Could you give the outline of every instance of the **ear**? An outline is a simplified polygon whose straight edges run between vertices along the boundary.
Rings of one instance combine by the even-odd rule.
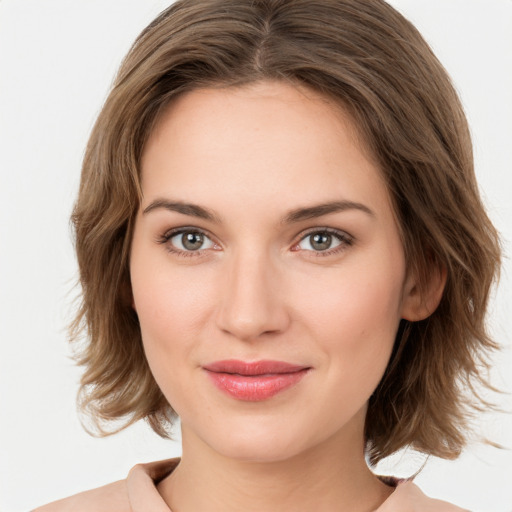
[[[419,286],[419,281],[416,275],[409,275],[406,280],[403,291],[402,310],[401,317],[406,320],[413,321],[419,321],[428,318],[436,309],[441,301],[447,278],[447,272],[445,267],[440,267],[433,264],[429,271],[428,279],[424,288]]]
[[[131,284],[129,277],[127,277],[121,282],[120,287],[120,297],[124,306],[130,306],[135,312],[137,312],[133,295]]]

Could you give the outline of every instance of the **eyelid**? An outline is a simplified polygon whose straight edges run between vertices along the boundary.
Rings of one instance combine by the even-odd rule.
[[[345,231],[329,227],[313,227],[315,228],[310,228],[299,235],[298,239],[292,246],[291,251],[304,251],[311,254],[315,257],[327,256],[339,253],[343,251],[349,246],[353,245],[355,241],[354,237]],[[340,244],[324,251],[317,251],[297,248],[300,243],[308,237],[318,233],[326,233],[335,237],[340,241]]]
[[[219,250],[220,245],[212,235],[207,230],[193,226],[179,226],[181,227],[172,228],[167,230],[161,235],[157,236],[157,243],[165,245],[168,251],[179,256],[188,257],[194,257],[203,256],[206,251],[213,250]],[[190,250],[183,250],[169,243],[172,238],[179,235],[188,232],[201,234],[206,238],[211,241],[214,247],[204,249]]]
[[[169,229],[157,238],[157,243],[167,246],[168,251],[179,256],[189,257],[192,256],[202,256],[207,251],[212,250],[221,250],[221,245],[209,231],[195,226],[182,226]],[[301,233],[291,247],[291,251],[303,251],[309,253],[315,257],[320,256],[327,256],[340,253],[348,247],[354,244],[355,238],[345,231],[329,227],[317,227],[307,229]],[[202,234],[211,241],[214,247],[204,249],[190,250],[183,250],[176,247],[169,243],[170,239],[178,235],[187,232],[194,232]],[[323,251],[317,251],[297,248],[299,244],[308,237],[317,233],[327,233],[337,238],[340,243],[333,248],[327,249]]]

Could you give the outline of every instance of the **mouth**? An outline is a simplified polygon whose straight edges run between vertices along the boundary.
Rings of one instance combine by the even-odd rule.
[[[295,385],[308,373],[311,367],[296,365],[280,361],[274,361],[264,360],[252,362],[247,362],[235,360],[224,360],[202,366],[215,386],[233,398],[245,401],[261,401],[266,400]]]

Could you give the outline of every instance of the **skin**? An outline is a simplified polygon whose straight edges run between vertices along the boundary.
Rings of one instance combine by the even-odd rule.
[[[364,147],[350,118],[342,109],[311,91],[276,82],[262,82],[241,88],[196,90],[180,97],[168,107],[150,137],[142,157],[142,204],[135,223],[130,264],[134,307],[139,317],[145,351],[152,373],[166,397],[181,418],[183,447],[182,463],[158,488],[165,501],[175,511],[371,511],[377,509],[393,491],[372,474],[365,463],[363,431],[367,402],[386,369],[400,319],[420,320],[436,307],[444,280],[434,280],[429,297],[419,297],[414,276],[408,275],[399,231],[380,171]],[[225,358],[253,361],[269,358],[311,368],[298,384],[264,401],[244,403],[215,388],[203,366]],[[291,212],[341,200],[362,205],[311,217],[290,219]],[[205,235],[199,250],[187,250],[175,228]],[[164,202],[196,204],[211,213],[211,218],[200,218],[194,210],[163,206]],[[320,250],[310,235],[324,233],[330,229],[332,247]]]

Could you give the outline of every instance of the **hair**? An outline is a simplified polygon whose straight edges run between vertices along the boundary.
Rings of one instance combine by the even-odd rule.
[[[280,81],[316,91],[340,104],[352,117],[366,145],[383,173],[401,232],[408,270],[416,274],[421,291],[425,289],[433,272],[446,270],[447,282],[439,305],[426,321],[401,321],[387,370],[369,402],[365,427],[367,457],[372,464],[406,446],[444,458],[456,458],[466,444],[471,418],[486,405],[478,390],[488,387],[489,356],[497,346],[486,331],[485,318],[490,290],[499,270],[500,248],[498,236],[482,205],[474,173],[471,140],[462,105],[445,70],[414,26],[383,0],[178,0],[162,13],[140,34],[123,62],[91,134],[84,158],[79,194],[72,216],[82,291],[80,307],[70,330],[78,363],[85,367],[79,392],[79,407],[92,418],[95,432],[105,436],[144,418],[158,434],[167,438],[175,413],[155,382],[145,357],[138,318],[132,307],[129,260],[133,224],[141,199],[140,163],[145,144],[165,107],[180,94],[204,87],[237,87],[263,80]],[[123,421],[114,429],[113,420]]]

